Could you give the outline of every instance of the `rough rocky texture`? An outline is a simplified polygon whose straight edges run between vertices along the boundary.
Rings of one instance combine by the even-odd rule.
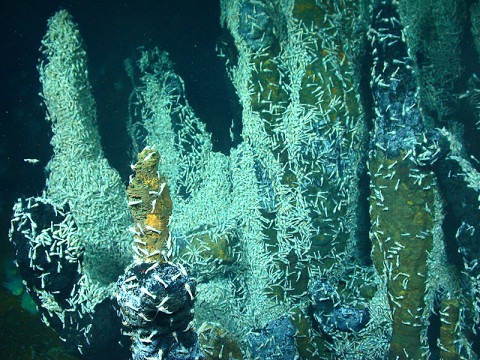
[[[116,298],[121,310],[121,315],[132,341],[131,351],[133,360],[138,360],[159,357],[166,360],[182,359],[187,360],[200,360],[205,358],[199,348],[193,322],[194,315],[193,306],[195,300],[196,284],[186,273],[182,268],[171,264],[154,262],[148,263],[132,264],[118,281]]]

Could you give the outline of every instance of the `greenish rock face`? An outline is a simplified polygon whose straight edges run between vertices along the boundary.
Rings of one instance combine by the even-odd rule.
[[[141,153],[128,189],[104,157],[96,123],[95,105],[88,78],[86,55],[76,24],[65,10],[52,17],[41,49],[45,58],[39,67],[43,95],[52,127],[52,158],[45,196],[21,201],[16,205],[11,238],[25,258],[21,265],[32,276],[27,282],[46,322],[79,323],[91,330],[98,323],[122,327],[109,302],[115,293],[112,284],[134,259],[139,261],[163,254],[164,265],[176,262],[175,273],[156,274],[157,262],[142,265],[118,283],[119,289],[136,293],[135,304],[127,295],[119,297],[125,318],[134,313],[149,332],[132,335],[138,350],[161,338],[176,348],[170,353],[166,345],[154,356],[168,360],[181,353],[178,328],[196,345],[196,334],[206,359],[259,357],[281,359],[477,358],[474,334],[480,323],[479,210],[478,119],[480,80],[461,65],[466,32],[478,34],[478,5],[466,6],[452,0],[428,1],[220,0],[221,24],[231,37],[227,72],[242,110],[241,140],[227,155],[213,151],[211,136],[188,102],[188,92],[165,51],[142,48],[128,68],[134,89],[129,100],[128,132],[136,152],[148,145],[148,151]],[[93,333],[63,326],[79,351],[101,349]],[[181,295],[171,309],[164,306],[171,299],[167,287],[186,272],[198,279],[193,293],[193,280],[177,285]],[[35,215],[35,202],[59,214],[56,222]],[[472,30],[459,26],[459,19],[466,19],[469,10]],[[158,329],[151,326],[160,311],[165,320]],[[152,271],[148,288],[136,280]],[[149,317],[138,310],[150,302]],[[66,279],[70,275],[58,295],[60,278]],[[19,284],[13,281],[8,286],[16,292]],[[148,357],[158,351],[149,345]],[[112,312],[99,312],[102,305]],[[182,302],[189,304],[182,314]]]
[[[22,295],[21,300],[21,307],[28,312],[32,314],[37,315],[39,312],[37,305],[30,295],[28,293],[24,292]]]
[[[9,291],[12,295],[16,296],[20,296],[24,291],[24,287],[21,276],[17,268],[14,264],[12,259],[12,261],[8,261],[4,263],[3,269],[3,273],[4,281],[2,284],[3,287]]]

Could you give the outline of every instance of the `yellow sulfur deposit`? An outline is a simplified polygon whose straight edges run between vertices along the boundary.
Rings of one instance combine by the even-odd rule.
[[[134,249],[137,257],[145,261],[157,260],[160,261],[167,261],[171,258],[172,250],[171,239],[169,235],[168,224],[170,216],[172,212],[172,203],[165,177],[157,175],[157,170],[160,156],[156,150],[145,148],[138,156],[138,162],[132,167],[136,174],[127,189],[128,202],[134,221],[134,225],[132,231],[135,237]]]

